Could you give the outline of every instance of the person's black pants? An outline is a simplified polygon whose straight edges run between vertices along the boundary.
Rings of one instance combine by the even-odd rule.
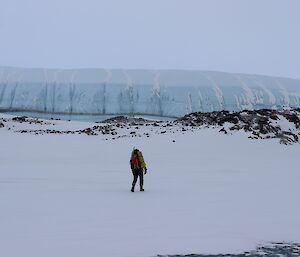
[[[140,185],[142,188],[143,184],[143,169],[134,169],[132,170],[133,176],[133,181],[132,185],[134,186],[136,184],[138,177],[139,179]]]

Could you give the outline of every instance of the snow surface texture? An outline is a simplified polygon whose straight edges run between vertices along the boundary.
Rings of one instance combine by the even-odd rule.
[[[234,110],[270,108],[275,109],[280,109],[284,107],[300,108],[300,80],[256,75],[238,74],[208,71],[156,70],[121,70],[115,69],[111,70],[99,69],[60,70],[48,69],[33,69],[0,67],[0,111],[30,111],[50,113],[97,114],[144,114],[160,116],[179,117],[191,112],[201,111],[205,112],[219,110]]]
[[[112,140],[113,135],[100,133],[96,136],[90,136],[86,133],[66,134],[53,134],[15,133],[20,129],[41,129],[50,127],[63,131],[83,130],[88,127],[99,126],[99,123],[88,123],[47,120],[12,120],[12,116],[0,115],[6,121],[0,131],[2,149],[0,157],[0,217],[0,244],[1,256],[10,257],[28,256],[33,257],[147,257],[159,254],[196,254],[239,253],[254,249],[258,244],[266,242],[300,242],[299,197],[300,164],[299,160],[300,144],[284,145],[278,143],[278,139],[260,140],[249,140],[243,130],[227,135],[212,127],[196,130],[180,131],[174,130],[170,133],[160,133],[161,127],[154,125],[152,136],[121,137],[117,140]],[[130,152],[134,146],[142,149],[148,168],[148,173],[145,177],[145,192],[130,193],[132,177],[129,165]],[[149,126],[140,126],[139,133],[143,134],[143,129],[147,133]],[[127,126],[119,129],[128,131]],[[156,134],[154,128],[160,130]]]

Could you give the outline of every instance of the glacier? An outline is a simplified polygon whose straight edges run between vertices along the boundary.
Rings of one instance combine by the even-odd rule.
[[[288,78],[212,71],[186,70],[145,70],[121,69],[54,69],[4,67],[0,68],[0,112],[16,112],[20,111],[63,114],[85,114],[90,115],[135,114],[150,115],[164,117],[179,117],[188,113],[200,111],[205,112],[224,110],[238,111],[245,109],[251,110],[265,108],[279,109],[300,107],[300,80]]]

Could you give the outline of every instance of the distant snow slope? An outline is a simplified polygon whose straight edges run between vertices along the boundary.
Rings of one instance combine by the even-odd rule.
[[[97,124],[45,120],[42,124],[14,121],[7,121],[4,128],[0,128],[1,153],[0,158],[0,248],[1,256],[10,257],[146,257],[162,254],[209,253],[233,253],[253,249],[259,243],[273,241],[300,241],[299,196],[300,166],[299,162],[300,144],[295,144],[288,146],[278,144],[277,140],[250,140],[240,132],[227,136],[212,128],[190,131],[153,134],[149,137],[124,137],[117,140],[102,140],[113,135],[88,136],[84,133],[80,134],[50,134],[36,135],[29,133],[15,133],[19,126],[33,126],[39,129],[50,126],[64,130],[80,130]],[[130,192],[132,177],[129,167],[129,157],[134,146],[142,149],[148,168],[148,173],[145,177],[145,192]],[[12,117],[1,115],[7,120]],[[8,130],[8,123],[13,127]]]
[[[300,80],[258,75],[239,74],[210,71],[162,70],[82,69],[65,70],[57,69],[33,69],[6,67],[0,67],[0,110],[13,111],[35,111],[49,113],[56,113],[113,114],[130,114],[135,113],[178,117],[190,112],[203,111],[256,109],[263,108],[280,109],[284,107],[300,107]]]

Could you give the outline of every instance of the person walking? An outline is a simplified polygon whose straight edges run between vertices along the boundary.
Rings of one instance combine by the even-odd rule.
[[[144,180],[143,177],[144,173],[146,176],[147,170],[146,164],[145,162],[142,153],[139,149],[133,149],[130,160],[131,169],[133,174],[133,180],[132,185],[131,192],[134,192],[135,185],[139,177],[140,187],[140,191],[144,191],[143,184]]]

